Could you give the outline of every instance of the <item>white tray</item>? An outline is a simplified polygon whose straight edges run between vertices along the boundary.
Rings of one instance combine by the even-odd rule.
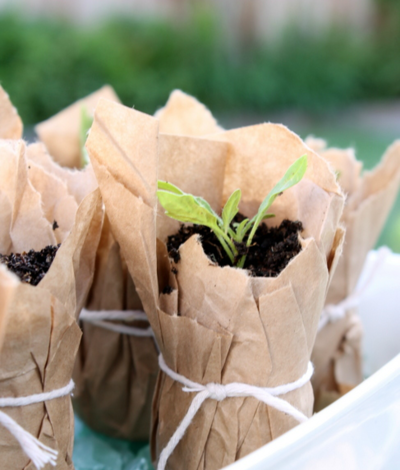
[[[360,385],[330,406],[274,441],[224,469],[229,470],[357,470],[400,469],[400,255],[393,254],[386,259],[377,276],[371,284],[359,308],[365,331],[364,351],[365,359],[365,374],[371,376]],[[370,252],[367,261],[367,266],[375,260],[376,252]]]

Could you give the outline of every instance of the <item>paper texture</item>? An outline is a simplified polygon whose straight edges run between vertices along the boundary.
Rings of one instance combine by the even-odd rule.
[[[113,89],[109,86],[104,86],[99,90],[76,102],[49,119],[38,124],[35,129],[40,141],[44,143],[50,154],[60,165],[73,168],[81,168],[81,146],[79,136],[82,108],[85,107],[88,113],[92,114],[97,103],[100,98],[105,98],[113,101],[120,102]]]
[[[60,247],[50,269],[37,287],[16,281],[15,292],[6,302],[5,310],[0,316],[6,319],[4,330],[2,325],[3,342],[0,358],[0,396],[21,397],[54,390],[66,386],[70,380],[81,333],[76,321],[76,316],[85,302],[92,279],[102,219],[101,197],[98,189],[86,197],[76,211],[76,218],[68,219],[72,226],[63,234]],[[46,194],[41,194],[29,180],[29,164],[25,154],[26,147],[23,141],[0,141],[1,174],[0,183],[0,196],[10,215],[8,224],[0,224],[0,239],[8,243],[0,248],[2,254],[25,251],[32,248],[39,250],[58,241],[46,214],[48,207],[46,201],[52,199],[48,193],[52,187],[55,205],[57,197],[65,198],[64,189],[56,188],[55,181],[46,182],[46,175],[39,172],[36,176],[39,182],[37,187],[44,188]],[[73,469],[72,457],[73,435],[73,414],[70,397],[66,396],[53,401],[5,410],[17,423],[45,444],[59,451],[57,469]],[[1,468],[5,470],[34,470],[33,466],[11,434],[4,428],[0,426],[0,442]],[[4,271],[2,267],[0,278],[1,303],[3,304]],[[54,468],[48,465],[44,469]]]
[[[89,164],[83,169],[71,169],[67,167],[62,167],[56,162],[52,158],[48,153],[43,143],[38,143],[27,146],[27,158],[44,169],[47,172],[61,180],[67,187],[69,194],[74,197],[75,200],[79,205],[86,196],[97,188],[98,186],[91,164]]]
[[[216,132],[220,132],[222,129],[218,124],[216,120],[208,109],[195,98],[179,90],[174,90],[171,94],[165,106],[156,112],[155,116],[159,121],[159,131],[166,134],[171,134],[193,136],[202,136]]]
[[[205,384],[209,382],[228,383],[236,381],[259,386],[276,386],[296,380],[305,373],[315,339],[320,312],[323,306],[330,277],[340,251],[343,231],[337,227],[343,208],[343,196],[328,165],[296,136],[282,126],[269,124],[231,131],[214,136],[216,148],[211,159],[212,141],[205,139],[211,150],[199,153],[196,174],[187,170],[184,160],[178,159],[174,153],[179,141],[164,155],[166,136],[157,133],[157,119],[102,99],[96,108],[94,123],[86,144],[99,184],[114,235],[120,246],[168,367],[194,381]],[[163,240],[156,242],[156,233],[164,237],[168,232],[164,218],[158,217],[156,222],[156,183],[167,160],[171,169],[168,180],[176,184],[190,177],[185,189],[222,203],[231,189],[241,188],[243,193],[242,213],[251,216],[268,191],[284,174],[288,166],[306,152],[309,157],[309,167],[304,180],[277,200],[271,209],[277,216],[271,223],[276,224],[285,217],[302,220],[305,227],[302,241],[303,249],[277,278],[250,278],[244,270],[215,266],[205,255],[196,237],[191,238],[180,248],[181,260],[171,267]],[[248,454],[296,425],[296,420],[250,398],[233,398],[218,402],[210,400],[205,402],[168,462],[168,468],[203,469],[218,469]],[[160,373],[153,404],[152,452],[155,461],[191,405],[193,394],[183,393],[181,385]],[[310,417],[313,407],[312,388],[310,383],[282,397]],[[218,189],[206,183],[213,159],[219,183]],[[170,295],[161,293],[167,284],[175,289]]]
[[[323,143],[319,140],[319,154],[327,159],[338,172],[338,181],[348,195],[341,222],[346,227],[346,238],[342,254],[328,292],[326,304],[336,304],[354,292],[369,250],[373,248],[377,241],[396,198],[400,182],[400,141],[395,142],[386,152],[381,162],[376,168],[361,175],[361,163],[355,160],[353,149],[325,149]],[[344,318],[323,328],[318,335],[312,357],[316,369],[312,380],[316,397],[316,408],[320,409],[360,383],[362,379],[362,326],[355,309],[351,309]],[[311,146],[314,141],[308,141]]]
[[[16,109],[13,106],[10,100],[8,95],[0,85],[0,139],[18,139],[22,138],[23,126],[21,119],[18,114]]]
[[[152,399],[158,371],[158,355],[153,338],[130,336],[110,331],[82,321],[83,336],[74,370],[73,378],[76,385],[73,401],[75,410],[84,421],[93,429],[113,437],[131,440],[148,440],[150,432]],[[117,243],[112,235],[107,217],[106,216],[96,257],[95,276],[86,307],[90,310],[142,310],[142,305]],[[139,327],[148,328],[148,323],[137,321],[129,324]]]

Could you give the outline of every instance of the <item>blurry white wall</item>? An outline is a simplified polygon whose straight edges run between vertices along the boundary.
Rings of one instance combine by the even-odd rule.
[[[362,31],[371,27],[374,10],[374,0],[0,0],[0,11],[10,7],[14,9],[20,9],[28,14],[65,17],[77,21],[89,22],[113,15],[154,16],[184,17],[190,4],[208,5],[216,10],[223,24],[230,30],[232,35],[237,37],[268,38],[274,37],[285,27],[295,24],[306,30],[315,31],[325,28],[335,22]]]
[[[177,0],[0,0],[0,10],[10,9],[30,13],[34,15],[62,17],[78,21],[95,21],[101,18],[110,16],[130,14],[134,16],[153,15],[168,15]]]
[[[276,37],[283,29],[294,25],[298,26],[304,30],[308,30],[312,33],[325,29],[331,25],[336,24],[355,29],[361,32],[369,30],[373,24],[375,9],[373,0],[247,0],[243,1],[221,0],[207,0],[215,5],[219,12],[221,17],[234,34],[243,34],[251,39]]]

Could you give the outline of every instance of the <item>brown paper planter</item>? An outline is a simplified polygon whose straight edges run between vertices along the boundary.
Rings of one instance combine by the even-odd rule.
[[[24,397],[65,387],[70,381],[74,362],[81,335],[76,318],[86,298],[92,279],[95,255],[98,243],[102,220],[101,196],[97,189],[83,200],[79,207],[67,192],[61,181],[33,164],[28,158],[25,144],[21,141],[0,141],[0,199],[2,203],[2,223],[0,227],[1,253],[22,252],[32,248],[38,250],[49,244],[62,243],[48,272],[36,287],[14,280],[13,295],[5,302],[3,297],[1,303],[3,309],[0,335],[3,339],[0,364],[0,396],[5,397]],[[57,399],[27,406],[3,409],[7,414],[26,430],[46,445],[58,451],[57,469],[72,469],[73,415],[70,396],[64,396]],[[0,425],[1,457],[2,468],[9,470],[19,468],[33,470],[34,466],[8,431]],[[55,211],[63,207],[65,219],[59,220],[66,230],[53,230],[52,221]],[[0,290],[4,287],[4,271],[2,267]],[[69,227],[63,225],[63,221],[70,223]]]
[[[307,142],[327,160],[338,173],[338,181],[347,196],[346,203],[341,222],[346,229],[346,234],[343,252],[332,280],[327,296],[326,305],[335,305],[341,302],[354,292],[368,253],[375,245],[383,228],[398,193],[400,182],[400,141],[395,142],[386,152],[381,162],[376,168],[361,175],[362,163],[356,160],[353,149],[327,149],[324,140],[308,138]],[[361,322],[357,313],[357,308],[348,310],[342,319],[327,324],[318,334],[312,357],[316,369],[312,381],[316,399],[316,410],[321,409],[362,382],[362,342],[363,334]]]
[[[166,363],[173,370],[196,382],[226,384],[237,381],[256,386],[272,387],[297,380],[305,373],[315,339],[320,313],[341,246],[344,231],[338,227],[343,205],[343,196],[328,165],[296,136],[283,126],[268,124],[212,135],[209,139],[159,134],[157,119],[102,99],[96,108],[94,123],[86,144],[102,194],[114,236],[118,242]],[[277,278],[250,278],[245,270],[216,266],[206,257],[198,240],[194,236],[181,246],[181,260],[176,264],[177,274],[172,273],[163,240],[177,229],[157,208],[156,190],[157,178],[166,179],[188,191],[206,198],[218,212],[228,193],[240,186],[243,193],[242,213],[252,215],[268,191],[292,162],[304,153],[308,154],[309,165],[305,179],[278,199],[272,210],[277,214],[274,225],[284,218],[303,221],[304,227],[302,242],[303,249]],[[228,398],[222,401],[206,400],[168,461],[168,468],[217,469],[238,459],[273,439],[297,424],[294,419],[252,398]],[[194,395],[182,391],[182,385],[160,373],[154,400],[152,443],[153,459],[157,459],[187,412]],[[313,411],[312,385],[308,384],[282,397],[309,417]],[[175,289],[169,295],[160,293],[167,283]]]
[[[84,332],[73,375],[76,386],[73,401],[76,412],[92,429],[113,437],[131,440],[148,440],[150,431],[152,399],[158,372],[158,354],[153,337],[142,337],[115,332],[84,321],[80,323]],[[123,312],[128,310],[141,311],[143,307],[118,245],[111,232],[107,216],[104,222],[101,239],[97,253],[94,279],[86,306],[88,310],[93,312],[113,310]],[[140,328],[148,328],[148,322],[128,322],[128,324]]]

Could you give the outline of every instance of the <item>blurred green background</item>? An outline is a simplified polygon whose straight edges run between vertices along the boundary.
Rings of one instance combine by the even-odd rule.
[[[193,95],[208,106],[224,126],[230,127],[264,121],[283,122],[303,137],[309,134],[326,138],[331,146],[355,146],[358,156],[369,169],[378,162],[387,146],[400,134],[400,2],[396,0],[375,0],[373,17],[366,28],[357,29],[334,21],[322,28],[312,28],[290,21],[271,37],[252,34],[251,27],[243,27],[243,33],[232,36],[209,2],[187,2],[184,15],[178,18],[154,15],[112,16],[89,22],[74,21],[61,16],[23,14],[0,7],[0,82],[9,94],[28,128],[107,83],[113,86],[124,104],[152,114],[165,103],[171,90],[177,87]],[[400,252],[400,198],[379,241]]]

